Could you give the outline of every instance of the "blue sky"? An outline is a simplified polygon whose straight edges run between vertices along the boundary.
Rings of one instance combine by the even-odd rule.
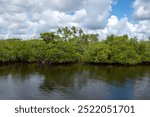
[[[130,20],[132,17],[133,9],[132,5],[134,1],[135,0],[117,0],[117,2],[113,5],[112,6],[112,10],[111,15],[115,15],[119,18],[124,18],[122,17],[127,16]]]
[[[38,37],[40,33],[48,31],[54,31],[59,28],[66,26],[70,27],[73,26],[84,29],[88,33],[98,33],[101,39],[105,39],[109,35],[113,34],[118,35],[122,35],[127,34],[131,37],[136,37],[139,39],[147,39],[150,35],[150,26],[149,28],[150,22],[150,0],[23,0],[0,0],[0,38],[8,38],[17,37],[27,39],[34,37]]]

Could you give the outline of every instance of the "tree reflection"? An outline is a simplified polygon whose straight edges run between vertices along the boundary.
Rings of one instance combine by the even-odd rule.
[[[13,79],[18,80],[23,82],[28,79],[30,79],[33,75],[37,75],[43,78],[43,79],[42,83],[38,87],[40,91],[51,94],[52,92],[57,91],[68,93],[67,91],[70,90],[80,91],[83,87],[86,87],[88,83],[92,80],[98,83],[102,82],[108,85],[113,85],[121,87],[125,87],[127,81],[131,80],[130,81],[144,78],[145,77],[150,78],[150,67],[148,66],[120,66],[108,66],[88,65],[81,65],[77,64],[71,65],[44,65],[30,64],[26,65],[22,64],[14,64],[10,65],[6,65],[0,66],[0,82],[2,78],[6,78],[9,75],[11,75]],[[37,79],[39,78],[38,76]]]

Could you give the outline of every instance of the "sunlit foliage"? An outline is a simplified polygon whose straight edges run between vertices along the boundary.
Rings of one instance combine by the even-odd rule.
[[[40,38],[38,39],[30,40],[26,40],[16,39],[16,38],[4,40],[0,40],[0,63],[7,63],[11,62],[24,63],[58,63],[58,64],[63,63],[70,63],[81,62],[85,63],[106,64],[117,64],[128,65],[145,64],[149,64],[150,62],[150,40],[144,41],[139,41],[135,38],[129,38],[127,35],[119,36],[112,35],[108,36],[106,40],[101,40],[98,38],[98,34],[85,34],[82,29],[78,29],[75,27],[67,28],[69,27],[65,27],[57,30],[57,33],[53,32],[45,32],[40,34]]]

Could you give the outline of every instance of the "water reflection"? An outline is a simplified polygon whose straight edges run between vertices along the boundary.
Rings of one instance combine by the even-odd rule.
[[[24,65],[17,64],[13,65],[6,65],[0,66],[0,99],[150,99],[150,66],[134,66],[130,67],[120,66],[109,66],[87,65],[58,65],[54,66],[50,65],[34,65],[36,64]]]

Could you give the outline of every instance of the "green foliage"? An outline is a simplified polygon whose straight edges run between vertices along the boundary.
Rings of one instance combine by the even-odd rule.
[[[56,36],[54,32],[45,32],[40,34],[40,38],[42,39],[47,43],[51,42],[58,39],[59,37],[57,34]]]
[[[150,41],[144,42],[145,41],[141,41],[139,45],[139,53],[141,57],[141,61],[144,63],[150,63]]]
[[[56,44],[49,43],[49,45],[48,43],[49,49],[46,50],[46,56],[47,62],[54,63],[68,63],[77,62],[79,59],[80,56],[77,52],[76,54],[75,48],[76,47],[72,44],[68,42],[60,42]]]
[[[110,52],[109,58],[108,62],[109,60],[109,64],[110,63],[118,64],[116,63],[123,64],[136,64],[140,63],[140,56],[138,54],[138,42],[136,40],[132,39],[128,39],[128,36],[127,35],[123,35],[125,36],[115,37],[113,35],[113,39],[111,36],[111,38],[109,37],[107,41],[106,39],[106,43],[108,44]]]
[[[139,41],[135,38],[128,39],[130,38],[127,35],[119,36],[112,35],[108,36],[106,40],[100,41],[99,42],[98,35],[99,34],[85,34],[82,29],[78,29],[75,27],[67,28],[69,27],[66,27],[58,29],[57,34],[53,32],[47,32],[40,34],[40,39],[28,40],[23,40],[15,38],[11,39],[4,40],[0,40],[0,61],[1,63],[10,62],[27,62],[32,63],[30,62],[37,63],[65,63],[84,62],[88,63],[105,64],[114,64],[133,65],[145,63],[150,63],[150,40],[148,41]]]
[[[92,44],[88,47],[86,52],[85,55],[84,60],[85,58],[86,62],[95,63],[108,63],[108,59],[109,55],[110,52],[107,44],[101,43],[95,43],[97,44]]]

